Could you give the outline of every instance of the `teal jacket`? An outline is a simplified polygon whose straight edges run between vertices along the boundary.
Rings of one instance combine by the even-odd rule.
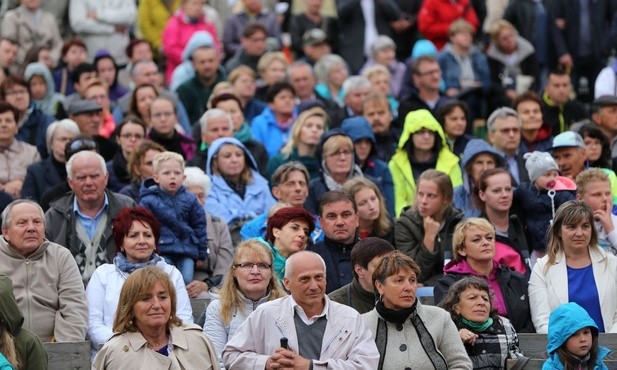
[[[274,272],[280,283],[282,284],[283,279],[285,271],[285,266],[286,258],[280,254],[276,247],[272,245],[263,238],[261,237],[257,237],[256,240],[262,243],[270,248],[272,255],[272,261]]]
[[[441,148],[437,156],[437,161],[435,169],[448,174],[452,182],[453,188],[462,185],[462,176],[458,156],[451,152],[447,144],[445,135],[441,126],[429,111],[424,109],[409,112],[405,118],[403,129],[396,152],[391,159],[388,166],[392,175],[394,186],[394,190],[395,216],[398,217],[404,207],[408,206],[415,200],[416,184],[413,175],[412,168],[406,148],[406,144],[414,133],[424,128],[436,132],[441,141]]]

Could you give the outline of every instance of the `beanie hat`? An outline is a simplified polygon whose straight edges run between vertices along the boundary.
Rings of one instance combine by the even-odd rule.
[[[533,183],[544,173],[551,170],[558,170],[559,168],[557,164],[553,158],[549,153],[544,152],[534,151],[535,152],[525,154],[524,157],[526,160],[525,166],[529,175],[530,181]]]
[[[267,223],[267,229],[265,237],[266,241],[273,243],[275,238],[273,234],[273,228],[281,229],[288,223],[295,220],[300,220],[306,222],[309,228],[309,234],[312,233],[315,228],[314,216],[307,210],[299,206],[293,206],[291,207],[286,207],[279,210],[269,217]]]

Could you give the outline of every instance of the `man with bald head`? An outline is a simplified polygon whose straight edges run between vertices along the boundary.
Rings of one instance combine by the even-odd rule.
[[[66,164],[67,180],[72,191],[51,203],[49,210],[45,213],[46,224],[46,235],[48,239],[68,248],[78,265],[83,280],[86,284],[94,271],[99,265],[106,263],[112,263],[115,252],[115,245],[112,235],[111,228],[112,222],[118,212],[125,207],[132,207],[137,204],[130,198],[107,190],[108,175],[105,160],[97,153],[89,151],[82,151],[72,155]]]
[[[371,334],[358,312],[352,308],[332,301],[325,295],[326,277],[325,261],[317,254],[306,250],[290,255],[286,262],[283,282],[290,295],[261,305],[252,313],[241,328],[226,345],[223,352],[223,360],[226,368],[270,370],[282,368],[305,369],[377,369],[379,360],[379,354]]]
[[[7,206],[2,215],[2,236],[0,240],[0,274],[8,275],[13,283],[13,292],[24,319],[23,327],[35,333],[44,341],[71,342],[85,340],[88,311],[84,288],[78,268],[72,255],[66,248],[45,239],[45,220],[42,208],[35,202],[28,200],[16,200]]]

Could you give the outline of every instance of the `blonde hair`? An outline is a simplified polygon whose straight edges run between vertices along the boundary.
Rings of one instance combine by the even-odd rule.
[[[453,259],[457,261],[461,260],[465,257],[460,254],[460,252],[464,247],[465,242],[466,234],[469,229],[473,227],[479,228],[483,231],[488,232],[492,234],[493,238],[495,237],[495,230],[493,226],[487,219],[483,218],[473,217],[475,218],[469,218],[465,220],[460,222],[456,227],[453,234],[452,241],[452,247]]]
[[[370,81],[372,78],[378,75],[382,75],[383,74],[388,76],[388,79],[391,79],[391,74],[389,70],[385,66],[380,64],[376,64],[376,65],[370,67],[363,71],[362,75]]]
[[[587,185],[592,182],[606,182],[610,185],[610,180],[608,176],[602,169],[596,168],[591,168],[581,172],[576,176],[576,180],[577,194],[585,194]]]
[[[507,29],[513,31],[517,36],[518,34],[515,27],[511,24],[511,23],[506,20],[502,19],[498,20],[490,27],[489,34],[493,43],[496,43],[500,33],[504,30]]]
[[[330,156],[338,150],[342,148],[348,148],[353,152],[354,148],[352,140],[349,136],[343,135],[334,135],[329,138],[323,143],[322,150],[322,157]]]
[[[457,33],[466,32],[470,33],[471,35],[475,35],[475,31],[473,27],[470,23],[463,19],[458,19],[450,24],[448,31],[450,37],[457,34]]]
[[[168,274],[157,266],[148,266],[136,270],[128,276],[122,287],[118,303],[118,307],[114,318],[113,329],[113,333],[137,332],[136,318],[134,312],[134,307],[136,303],[150,295],[156,284],[160,283],[168,295],[171,302],[170,318],[167,323],[168,330],[172,325],[182,325],[181,319],[176,316],[177,301],[175,288]]]
[[[240,180],[244,183],[251,183],[253,180],[252,172],[251,172],[249,163],[250,159],[242,148],[232,143],[227,143],[220,146],[216,154],[213,155],[210,165],[211,167],[211,173],[214,175],[218,175],[223,176],[218,166],[218,156],[221,150],[225,147],[230,146],[234,146],[241,149],[243,152],[245,162],[244,164],[244,168],[240,176]]]
[[[158,173],[159,170],[162,163],[169,161],[175,161],[181,165],[181,171],[184,172],[185,166],[184,162],[184,158],[179,154],[174,152],[169,151],[165,151],[155,155],[152,160],[153,164],[153,169],[154,173]]]
[[[261,56],[256,67],[261,75],[273,62],[280,61],[286,68],[289,64],[285,56],[282,52],[268,52]]]
[[[245,308],[243,298],[243,294],[234,275],[236,269],[236,265],[240,262],[241,257],[248,256],[267,263],[271,265],[270,268],[271,275],[267,290],[269,293],[268,300],[270,301],[287,295],[281,287],[273,268],[272,253],[266,245],[255,239],[249,239],[238,244],[236,248],[231,266],[225,275],[220,292],[220,313],[223,324],[226,325],[230,322],[232,315],[238,310],[244,312]]]
[[[242,75],[247,74],[254,79],[256,79],[256,75],[254,71],[249,67],[245,65],[240,65],[232,70],[229,74],[227,79],[230,83],[235,84],[236,80],[242,76]]]
[[[327,131],[327,127],[329,122],[329,117],[325,110],[320,107],[313,107],[303,112],[298,116],[296,120],[292,126],[289,140],[281,150],[279,151],[288,157],[297,145],[300,139],[301,130],[305,124],[308,119],[315,116],[323,118],[324,122],[324,132]]]
[[[6,324],[0,320],[0,354],[3,354],[11,365],[16,369],[22,369],[22,364],[15,343],[15,339],[6,326]]]
[[[369,179],[362,177],[357,177],[347,181],[342,188],[349,193],[355,200],[355,195],[363,189],[372,189],[380,202],[379,209],[379,217],[373,224],[373,231],[375,236],[382,237],[389,233],[392,228],[392,223],[388,216],[383,195],[377,185]]]
[[[210,95],[206,104],[206,106],[208,110],[212,108],[212,100],[218,96],[225,92],[226,89],[230,89],[232,91],[226,91],[231,94],[236,95],[233,84],[229,81],[221,81],[215,85]]]

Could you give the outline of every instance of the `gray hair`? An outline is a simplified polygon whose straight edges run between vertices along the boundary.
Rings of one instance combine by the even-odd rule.
[[[48,152],[49,155],[52,155],[52,142],[56,134],[59,129],[70,132],[76,136],[80,134],[80,130],[77,124],[73,120],[69,119],[65,119],[53,122],[49,126],[46,131],[45,139]]]
[[[355,75],[347,78],[344,82],[342,86],[343,94],[345,97],[349,91],[362,88],[369,89],[371,88],[371,82],[364,76]]]
[[[231,132],[233,132],[233,122],[230,114],[223,110],[219,108],[212,108],[214,109],[209,109],[203,114],[199,120],[201,127],[201,131],[204,132],[207,130],[209,120],[217,118],[224,117],[228,120]]]
[[[211,181],[210,179],[201,168],[192,166],[190,166],[185,168],[184,173],[186,177],[183,184],[185,187],[194,186],[198,186],[204,189],[204,196],[207,197],[211,189]]]
[[[517,112],[513,109],[509,107],[501,107],[497,109],[488,117],[486,127],[487,127],[487,131],[491,132],[495,131],[495,124],[498,119],[503,119],[509,117],[516,117],[518,124],[519,129],[522,124],[519,116]]]
[[[306,251],[300,251],[293,254],[289,257],[287,259],[285,262],[285,267],[284,278],[289,280],[293,274],[293,266],[295,259],[296,259],[300,256],[306,254],[310,254],[316,256],[319,260],[323,266],[324,274],[326,271],[326,265],[324,259],[318,254],[314,252],[305,250]]]
[[[315,73],[313,67],[309,63],[299,60],[301,61],[295,61],[288,66],[286,70],[286,80],[289,80],[292,70],[303,67],[308,67],[311,72],[311,73],[314,77]]]
[[[12,218],[11,212],[14,206],[21,204],[31,204],[37,208],[43,220],[43,224],[45,227],[45,219],[44,212],[40,205],[36,202],[29,199],[17,199],[9,204],[3,211],[1,215],[2,221],[2,230],[6,230],[9,228]]]
[[[374,56],[378,51],[389,48],[396,50],[396,45],[393,40],[389,37],[385,35],[381,35],[376,38],[371,46],[371,52]]]
[[[130,75],[132,79],[133,78],[139,74],[142,65],[143,66],[149,64],[153,64],[156,66],[155,62],[151,60],[139,60],[135,62],[134,62],[130,71]],[[158,71],[158,66],[157,69]]]
[[[73,180],[73,170],[72,168],[75,160],[79,158],[95,158],[99,161],[100,167],[104,175],[108,173],[105,160],[101,155],[95,152],[84,150],[72,155],[69,159],[66,164],[67,178]]]
[[[348,68],[347,64],[343,58],[338,55],[334,54],[329,54],[324,56],[315,64],[314,71],[316,77],[319,83],[326,83],[328,79],[328,75],[333,68],[338,65],[343,65]]]

